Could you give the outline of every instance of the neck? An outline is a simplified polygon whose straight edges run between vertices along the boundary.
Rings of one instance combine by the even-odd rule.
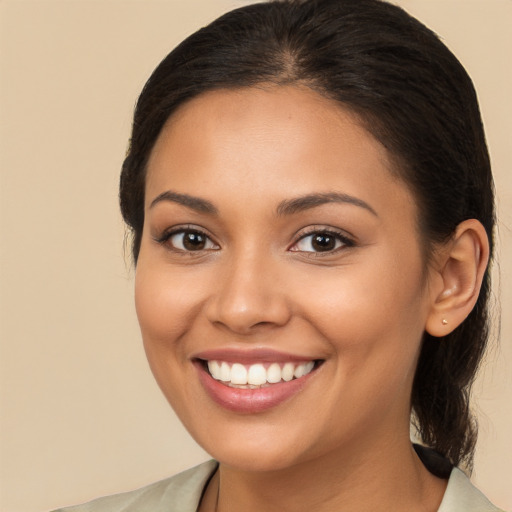
[[[447,482],[431,475],[419,460],[410,443],[397,441],[382,448],[382,443],[368,443],[366,450],[344,450],[343,454],[334,453],[281,470],[268,472],[253,472],[243,471],[221,464],[217,473],[212,480],[200,510],[204,512],[229,512],[241,510],[245,512],[288,512],[311,512],[332,512],[340,509],[346,512],[386,512],[392,509],[396,512],[435,511],[439,507]]]

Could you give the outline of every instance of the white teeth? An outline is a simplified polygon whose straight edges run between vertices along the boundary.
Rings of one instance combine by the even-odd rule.
[[[295,369],[294,374],[294,378],[299,378],[311,372],[312,368],[313,370],[314,363],[315,362],[311,361],[310,362],[298,365]]]
[[[259,364],[255,364],[250,366],[247,377],[247,383],[253,385],[261,385],[267,382],[267,373],[263,365]]]
[[[227,382],[231,381],[231,370],[227,362],[222,362],[222,363],[220,367],[220,373],[218,378],[222,381]]]
[[[283,368],[282,371],[282,379],[287,382],[292,380],[294,375],[295,367],[293,363],[286,363]]]
[[[314,367],[314,361],[299,364],[288,362],[282,366],[278,363],[272,363],[267,368],[261,363],[246,366],[239,363],[230,364],[224,361],[218,361],[212,360],[207,362],[208,370],[213,378],[235,386],[254,388],[267,384],[274,384],[283,381],[288,382],[295,378],[299,378],[311,372]]]
[[[294,371],[294,376],[295,378],[299,378],[303,376],[304,374],[305,369],[305,365],[301,364],[297,366]]]
[[[282,377],[281,373],[281,369],[278,363],[272,363],[267,370],[267,381],[270,383],[277,383],[281,381]]]
[[[219,380],[220,371],[220,367],[219,362],[215,361],[208,361],[208,368],[211,375],[218,380]]]
[[[234,363],[231,369],[231,379],[230,379],[232,384],[237,384],[242,385],[247,384],[247,375],[248,373],[245,367],[242,364]]]

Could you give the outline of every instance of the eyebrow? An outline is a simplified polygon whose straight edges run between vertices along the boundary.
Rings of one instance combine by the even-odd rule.
[[[290,215],[326,204],[333,203],[340,203],[349,204],[366,209],[375,216],[378,217],[378,215],[374,209],[367,203],[360,199],[350,195],[342,193],[331,192],[329,193],[317,193],[305,195],[297,198],[282,201],[277,208],[277,215]]]
[[[213,214],[214,215],[218,214],[218,210],[210,201],[186,194],[179,193],[171,191],[165,191],[157,196],[151,203],[149,207],[150,209],[160,202],[167,201],[174,202],[201,213]]]
[[[338,203],[349,204],[363,208],[378,217],[377,213],[369,204],[362,200],[353,196],[343,193],[332,192],[328,193],[314,193],[287,200],[280,202],[276,210],[278,216],[283,216],[290,215],[330,203]],[[150,209],[160,202],[167,201],[173,202],[184,206],[194,210],[200,213],[205,213],[214,215],[218,215],[218,209],[208,200],[186,194],[174,192],[169,190],[158,195],[150,204]]]

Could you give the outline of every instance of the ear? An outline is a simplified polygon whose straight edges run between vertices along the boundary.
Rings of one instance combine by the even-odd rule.
[[[462,323],[472,310],[478,298],[483,278],[489,259],[489,241],[485,229],[481,223],[473,218],[460,223],[453,237],[438,251],[436,260],[437,276],[432,305],[426,323],[425,330],[434,337],[446,336]]]

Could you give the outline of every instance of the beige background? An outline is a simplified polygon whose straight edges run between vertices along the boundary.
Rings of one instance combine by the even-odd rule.
[[[174,473],[207,458],[184,431],[154,384],[144,357],[132,303],[132,273],[123,258],[123,227],[117,207],[118,172],[125,150],[135,98],[152,70],[165,54],[186,35],[229,8],[245,3],[240,0],[112,1],[45,1],[0,1],[1,255],[1,381],[0,510],[7,512],[36,512],[140,486]],[[512,286],[512,103],[511,98],[512,0],[402,0],[398,2],[441,34],[472,74],[479,94],[495,171],[500,211],[500,283],[495,287],[502,303],[502,345],[491,352],[475,388],[482,427],[473,479],[501,507],[512,510],[512,440],[512,326],[511,322]]]

